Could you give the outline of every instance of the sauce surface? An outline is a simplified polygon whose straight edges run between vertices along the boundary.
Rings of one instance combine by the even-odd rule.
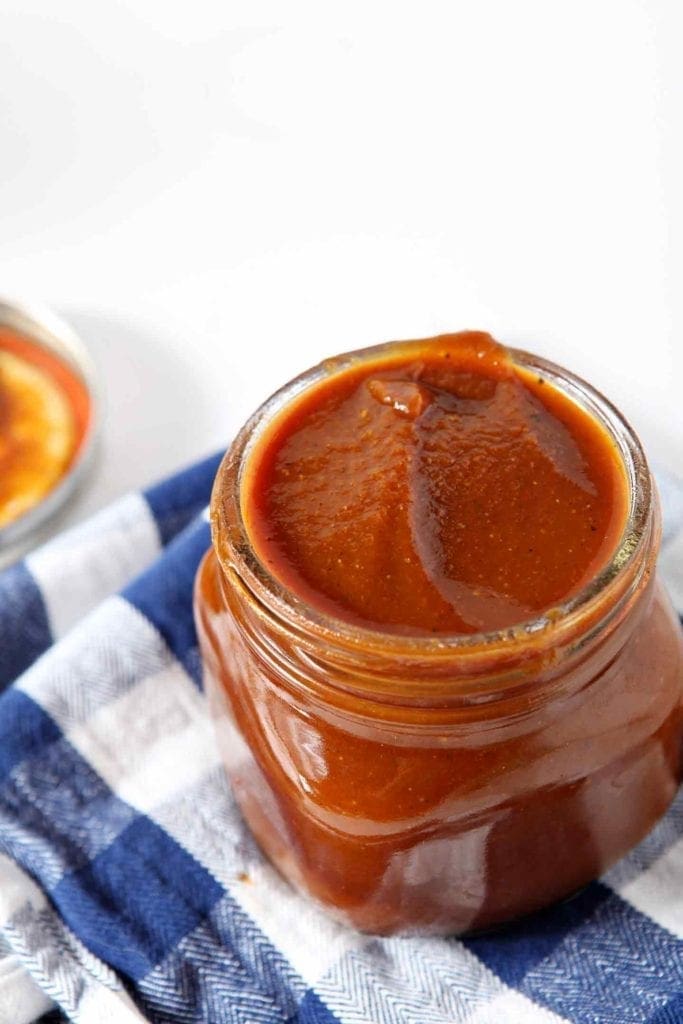
[[[483,332],[464,332],[413,343],[408,354],[390,352],[335,372],[288,405],[257,443],[245,471],[241,509],[256,554],[278,580],[313,607],[361,626],[411,634],[465,634],[507,627],[528,620],[578,592],[610,558],[618,544],[627,514],[627,481],[620,456],[602,425],[543,378],[514,364],[508,351]]]
[[[0,328],[0,527],[5,526],[39,503],[58,483],[70,466],[76,454],[87,424],[89,404],[85,388],[72,371],[57,357],[36,343],[4,328]]]

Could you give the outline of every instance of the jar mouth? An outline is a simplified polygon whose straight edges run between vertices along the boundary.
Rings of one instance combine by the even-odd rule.
[[[572,399],[604,428],[620,453],[627,484],[627,510],[623,529],[610,559],[580,591],[529,619],[501,629],[471,633],[429,635],[392,632],[361,626],[323,611],[293,593],[272,574],[253,549],[242,511],[242,490],[245,468],[261,436],[275,418],[305,391],[329,377],[367,361],[390,359],[421,342],[391,342],[352,351],[324,361],[291,380],[264,402],[242,427],[219,467],[211,500],[212,541],[221,565],[233,571],[262,609],[296,632],[310,632],[334,646],[352,649],[375,650],[385,656],[426,657],[488,653],[522,643],[540,643],[543,637],[556,644],[558,633],[575,630],[620,582],[630,578],[642,561],[641,555],[651,533],[653,486],[650,471],[641,445],[629,423],[605,396],[583,379],[548,360],[515,347],[506,349],[514,366],[537,375]]]

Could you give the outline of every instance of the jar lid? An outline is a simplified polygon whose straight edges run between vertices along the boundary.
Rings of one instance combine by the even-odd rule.
[[[82,484],[93,462],[99,421],[94,367],[86,347],[72,329],[50,310],[0,299],[0,496],[0,568],[10,564],[38,542],[46,531],[48,523],[70,500]]]

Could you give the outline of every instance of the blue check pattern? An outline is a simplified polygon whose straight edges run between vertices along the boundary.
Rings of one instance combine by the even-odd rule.
[[[683,1021],[683,796],[640,847],[577,897],[497,934],[465,939],[387,939],[361,935],[332,921],[289,888],[261,856],[241,820],[220,764],[201,689],[201,672],[191,608],[194,573],[210,539],[205,510],[219,457],[215,456],[144,492],[130,495],[0,574],[0,1024],[25,1024],[38,1019],[120,1024],[195,1022],[203,1024],[356,1024],[362,1022],[509,1024],[672,1024]],[[666,525],[662,567],[679,610],[683,612],[683,487],[660,474]]]

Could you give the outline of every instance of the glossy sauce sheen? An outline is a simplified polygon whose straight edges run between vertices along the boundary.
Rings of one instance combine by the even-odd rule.
[[[79,378],[55,355],[36,343],[9,330],[0,328],[0,527],[5,526],[36,505],[58,484],[73,462],[85,432],[89,416],[89,401],[86,390]]]
[[[604,429],[585,411],[541,377],[515,366],[506,349],[481,332],[464,332],[415,343],[408,354],[379,356],[376,362],[352,366],[311,387],[276,420],[250,456],[242,492],[243,516],[255,551],[274,576],[313,607],[356,624],[389,632],[463,634],[502,628],[530,619],[574,594],[606,564],[618,544],[627,512],[627,485],[621,458]]]
[[[372,933],[452,934],[494,927],[568,896],[599,876],[645,836],[672,800],[681,779],[683,648],[679,623],[655,577],[660,515],[631,434],[615,412],[612,422],[588,386],[576,386],[586,403],[596,400],[596,419],[571,400],[575,385],[565,370],[543,383],[485,335],[468,333],[340,356],[298,393],[258,414],[220,468],[212,500],[213,545],[198,573],[195,608],[207,695],[235,797],[259,844],[284,876],[346,923]],[[471,637],[472,631],[522,621],[572,594],[609,561],[623,532],[629,488],[621,461],[635,480],[634,504],[645,503],[633,557],[574,614],[556,613],[536,630],[514,630],[495,637]],[[245,550],[267,564],[284,589],[286,615],[269,602],[277,587],[240,571]],[[312,614],[318,608],[352,622],[345,630]],[[469,644],[440,641],[451,630],[469,634]]]

